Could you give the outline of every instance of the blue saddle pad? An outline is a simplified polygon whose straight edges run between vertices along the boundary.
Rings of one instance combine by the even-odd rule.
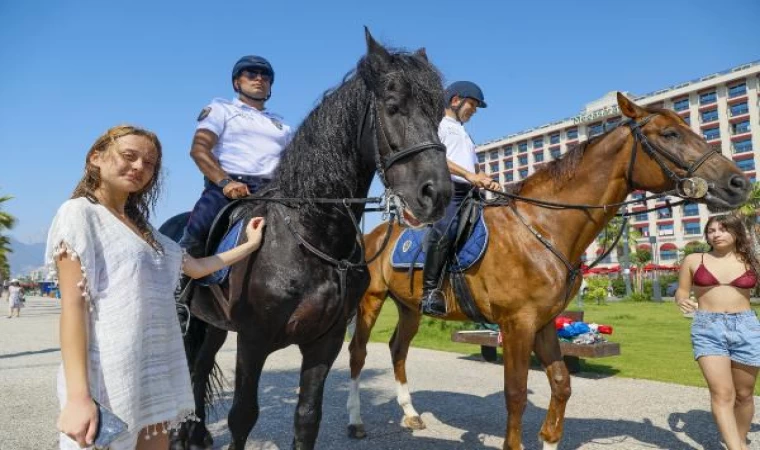
[[[420,230],[406,229],[399,237],[395,244],[391,259],[392,267],[400,269],[408,269],[412,264],[416,268],[424,267],[425,253],[422,249],[422,245],[425,241],[427,230]],[[454,261],[449,270],[454,272],[465,271],[482,258],[488,244],[488,230],[481,213],[477,221],[473,232],[465,244],[457,254]]]
[[[234,224],[221,241],[217,247],[215,254],[221,253],[231,249],[238,243],[243,226],[244,221],[240,220]],[[229,274],[230,267],[227,266],[199,280],[198,283],[205,286],[220,284],[224,282]]]

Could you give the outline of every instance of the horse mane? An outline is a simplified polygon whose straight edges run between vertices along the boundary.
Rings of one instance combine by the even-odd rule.
[[[531,175],[527,178],[511,185],[508,188],[509,192],[516,194],[520,194],[526,183],[532,180],[539,179],[543,180],[548,178],[554,180],[557,189],[559,189],[575,177],[580,162],[587,148],[600,142],[607,136],[625,124],[627,120],[621,120],[613,127],[601,134],[590,138],[580,143],[572,144],[566,153],[554,160],[544,164]],[[657,108],[651,108],[646,111],[653,113],[664,113],[669,110]]]
[[[437,125],[443,111],[443,92],[439,73],[429,62],[414,54],[394,51],[388,63],[379,62],[376,56],[368,55],[361,58],[356,68],[348,72],[339,85],[325,92],[320,103],[311,111],[298,128],[292,140],[284,151],[274,176],[277,189],[283,196],[306,199],[321,198],[350,198],[364,195],[361,184],[360,155],[357,142],[360,124],[373,92],[382,93],[388,78],[399,77],[413,89],[410,94],[415,97],[422,113]],[[315,206],[312,201],[303,205],[308,209]]]

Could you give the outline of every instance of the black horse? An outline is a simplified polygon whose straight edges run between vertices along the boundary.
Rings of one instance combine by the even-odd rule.
[[[298,345],[303,356],[299,397],[295,415],[294,449],[314,449],[320,423],[324,384],[329,371],[342,346],[347,324],[370,281],[353,218],[362,215],[365,204],[279,201],[249,201],[244,216],[261,215],[268,219],[261,249],[233,267],[230,273],[226,314],[220,314],[209,288],[195,287],[190,307],[192,318],[185,340],[198,415],[202,422],[189,424],[173,436],[172,449],[209,449],[212,441],[204,423],[215,357],[230,330],[238,333],[234,399],[227,421],[233,439],[229,449],[242,449],[259,415],[258,388],[261,371],[269,354],[292,344]],[[414,227],[440,219],[451,194],[444,149],[437,136],[437,127],[444,114],[443,92],[440,75],[421,49],[413,53],[389,51],[376,42],[366,30],[367,53],[337,88],[325,94],[321,103],[307,116],[284,153],[271,186],[265,189],[264,197],[315,199],[365,198],[376,171],[393,196],[403,218]],[[161,229],[178,238],[187,213],[171,219]]]

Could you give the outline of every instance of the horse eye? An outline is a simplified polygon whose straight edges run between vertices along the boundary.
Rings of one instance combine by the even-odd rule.
[[[674,139],[679,137],[679,135],[676,131],[670,130],[669,130],[662,133],[661,132],[661,136],[667,139]]]

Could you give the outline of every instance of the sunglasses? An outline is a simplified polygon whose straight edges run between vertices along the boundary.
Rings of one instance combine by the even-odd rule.
[[[242,71],[242,75],[252,80],[258,77],[267,82],[271,82],[272,77],[270,73],[266,71],[256,69],[254,70],[249,70],[247,69]]]

